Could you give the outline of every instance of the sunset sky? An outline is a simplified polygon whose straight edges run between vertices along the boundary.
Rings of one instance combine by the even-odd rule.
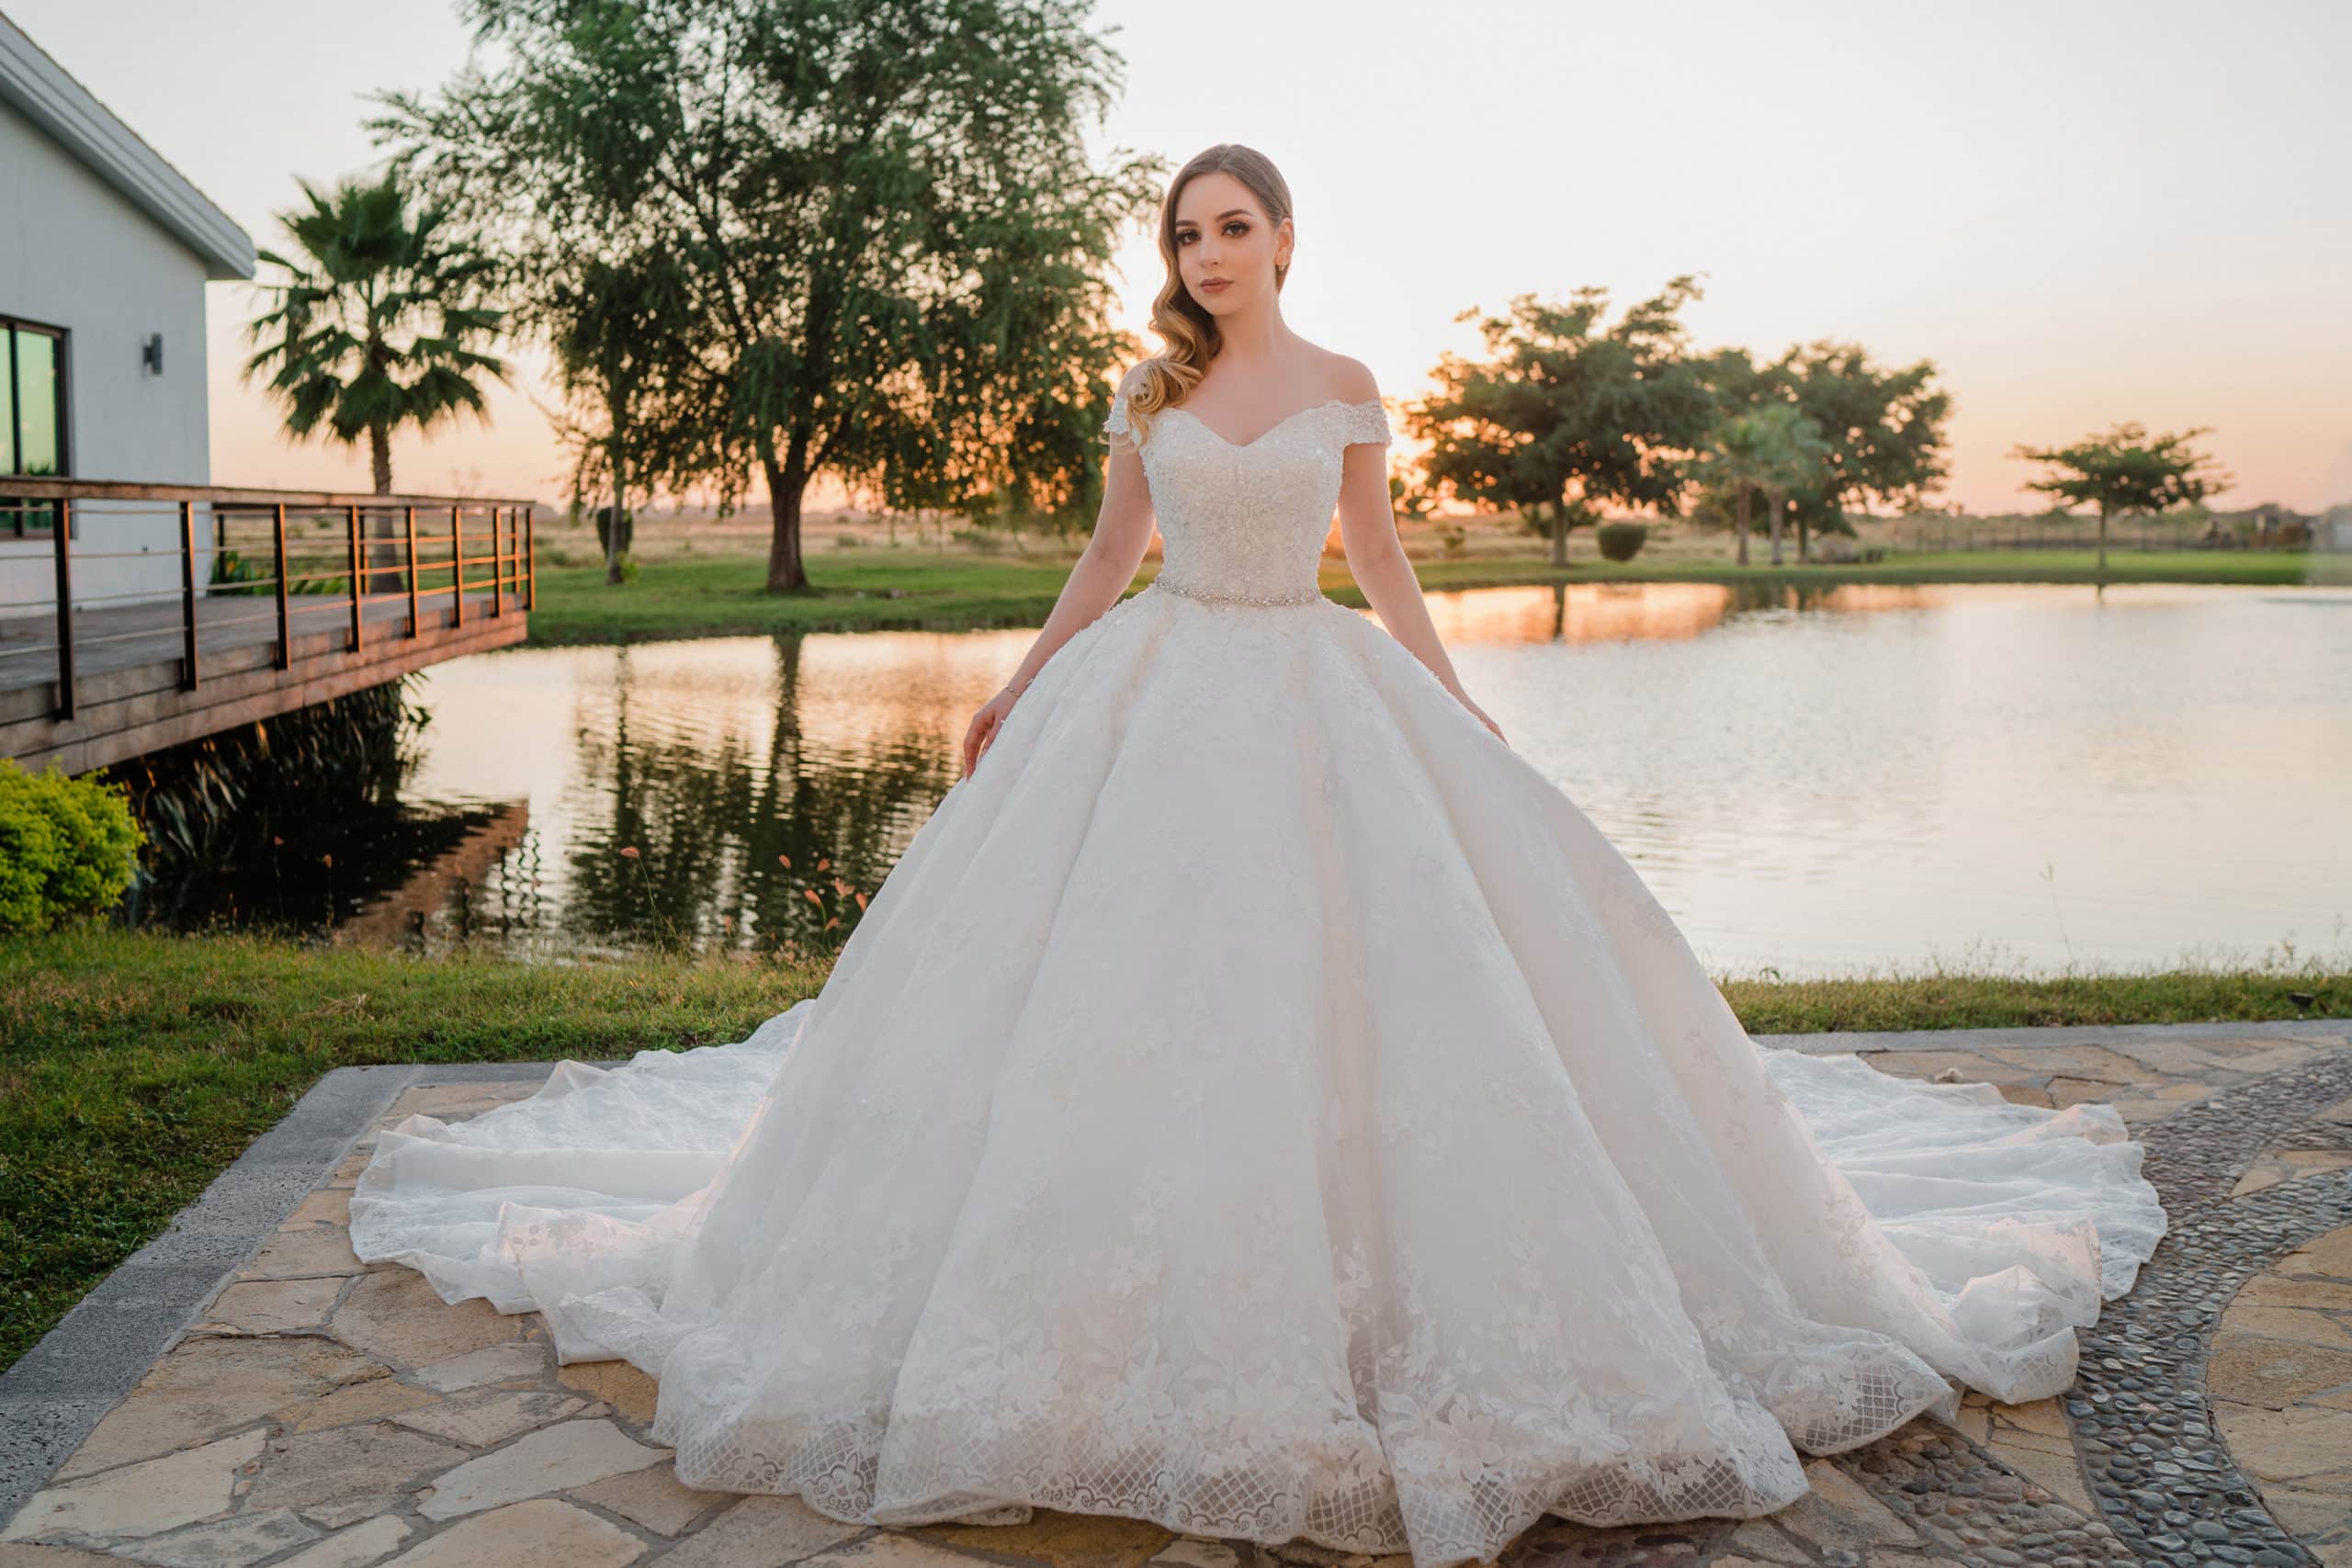
[[[1499,311],[1520,292],[1558,297],[1590,283],[1630,303],[1680,272],[1702,273],[1708,296],[1688,317],[1699,345],[1742,344],[1761,357],[1820,335],[1860,340],[1884,363],[1933,359],[1957,401],[1948,500],[1981,512],[2036,507],[2012,445],[2059,443],[2128,419],[2159,431],[2213,425],[2206,444],[2239,479],[2223,506],[2273,500],[2308,510],[2352,498],[2352,203],[2343,196],[2352,134],[2352,7],[2334,1],[2052,3],[1602,6],[1549,0],[1354,0],[1210,8],[1112,0],[1094,13],[1126,59],[1126,90],[1095,143],[1184,156],[1221,139],[1256,145],[1284,171],[1298,207],[1299,247],[1283,309],[1306,338],[1365,360],[1393,400],[1419,397],[1438,354],[1477,347],[1464,310]],[[0,8],[266,247],[284,243],[272,214],[379,157],[359,127],[368,89],[436,87],[462,62],[469,39],[449,0],[242,0],[235,10],[161,0],[0,0]],[[537,355],[525,351],[487,432],[470,424],[395,445],[401,489],[562,498],[564,463],[545,419]],[[212,286],[209,344],[214,482],[367,489],[365,452],[287,446],[271,409],[238,383],[239,327],[257,308],[245,285]],[[1148,234],[1136,233],[1121,257],[1127,324],[1140,331],[1159,266]]]

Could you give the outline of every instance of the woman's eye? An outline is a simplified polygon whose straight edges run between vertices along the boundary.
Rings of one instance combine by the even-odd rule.
[[[1236,236],[1246,233],[1248,230],[1246,223],[1237,221],[1227,225],[1227,234]]]

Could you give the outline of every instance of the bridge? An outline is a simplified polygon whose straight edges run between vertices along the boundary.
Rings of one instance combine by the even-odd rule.
[[[523,641],[536,597],[531,502],[418,495],[364,495],[10,477],[0,478],[0,754],[33,770],[52,764],[78,773],[310,705],[441,661]]]

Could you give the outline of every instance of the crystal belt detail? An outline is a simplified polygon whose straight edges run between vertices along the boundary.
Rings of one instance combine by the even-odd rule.
[[[1264,596],[1210,592],[1183,587],[1160,577],[1147,586],[1159,588],[1203,602],[1258,605],[1286,605],[1313,604],[1325,598],[1319,589],[1312,587],[1291,594]]]

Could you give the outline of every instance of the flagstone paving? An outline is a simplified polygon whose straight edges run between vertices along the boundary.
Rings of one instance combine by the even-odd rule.
[[[480,1301],[447,1306],[405,1268],[359,1264],[346,1237],[349,1191],[380,1129],[414,1111],[457,1120],[535,1091],[546,1069],[526,1077],[433,1081],[426,1068],[351,1144],[310,1142],[316,1183],[276,1201],[284,1218],[192,1308],[192,1320],[0,1527],[0,1568],[91,1568],[127,1561],[169,1568],[974,1568],[981,1562],[1108,1568],[1408,1568],[1408,1561],[1192,1537],[1125,1518],[1012,1509],[1006,1522],[875,1529],[825,1519],[792,1498],[738,1496],[687,1488],[649,1433],[655,1386],[624,1362],[558,1366],[537,1314],[501,1316]],[[1771,1517],[1599,1530],[1545,1518],[1502,1554],[1511,1566],[1645,1563],[1907,1568],[1925,1563],[2313,1562],[2352,1568],[2352,1029],[2335,1022],[2301,1028],[1843,1037],[1883,1071],[1991,1084],[2021,1102],[2111,1102],[2143,1138],[2177,1225],[2134,1290],[2086,1335],[2085,1377],[2065,1398],[2011,1407],[1968,1396],[1955,1429],[1923,1420],[1855,1452],[1811,1461],[1812,1494]],[[30,1394],[0,1377],[0,1414],[40,1413],[64,1429],[112,1394],[76,1398],[70,1356],[47,1344],[21,1364]]]

